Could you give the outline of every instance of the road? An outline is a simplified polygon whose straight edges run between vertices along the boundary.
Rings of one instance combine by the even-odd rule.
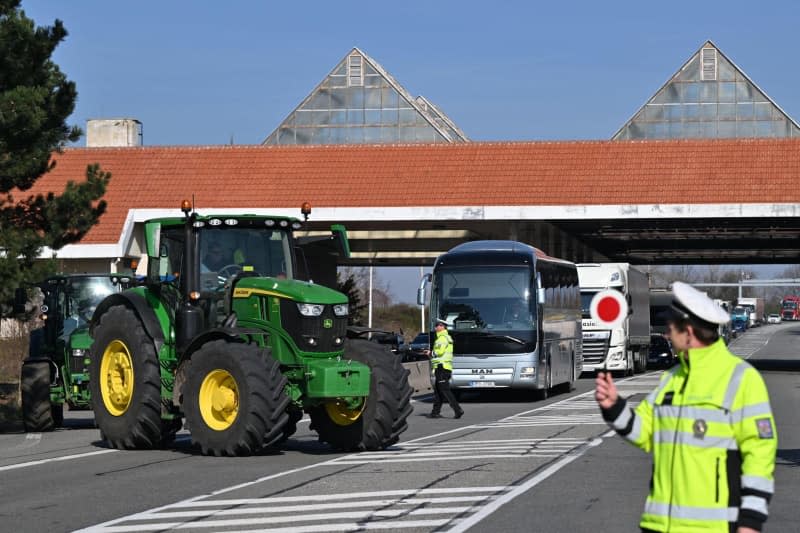
[[[0,522],[2,531],[64,531],[129,532],[174,530],[211,532],[222,531],[318,532],[384,530],[394,531],[515,532],[636,531],[649,480],[650,458],[610,433],[601,419],[592,397],[592,379],[580,379],[577,391],[534,403],[519,395],[493,391],[464,396],[465,418],[429,420],[430,400],[418,398],[401,442],[383,453],[336,454],[317,442],[306,421],[281,450],[252,457],[214,458],[199,456],[190,446],[183,432],[172,450],[120,451],[103,448],[89,412],[67,412],[66,428],[49,434],[0,434]],[[800,489],[800,369],[795,356],[800,324],[786,323],[751,330],[731,344],[733,351],[764,369],[776,418],[780,449],[776,474],[777,492],[770,507],[769,531],[797,531],[796,495]],[[617,381],[622,393],[637,401],[659,381],[659,371]]]

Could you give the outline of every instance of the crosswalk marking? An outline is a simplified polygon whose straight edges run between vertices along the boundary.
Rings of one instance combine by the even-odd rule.
[[[498,486],[414,489],[275,497],[260,498],[188,501],[133,515],[99,526],[82,530],[88,532],[119,533],[192,529],[210,529],[231,531],[227,528],[256,527],[258,531],[280,532],[353,531],[365,529],[388,529],[429,528],[458,523],[459,519],[509,491],[512,487]],[[448,518],[425,519],[443,515]],[[280,505],[300,502],[304,504]]]

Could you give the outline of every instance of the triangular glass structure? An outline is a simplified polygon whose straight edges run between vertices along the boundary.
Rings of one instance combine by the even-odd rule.
[[[721,138],[800,137],[800,126],[773,101],[739,68],[729,60],[711,41],[706,41],[701,47],[637,113],[614,134],[612,140],[643,139]]]
[[[414,98],[387,72],[376,62],[357,48],[353,48],[328,75],[266,139],[263,144],[272,145],[407,143],[421,142],[430,143],[446,143],[465,142],[469,140],[451,120],[423,97]]]

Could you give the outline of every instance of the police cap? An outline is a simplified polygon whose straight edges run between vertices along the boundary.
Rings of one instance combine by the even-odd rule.
[[[442,325],[446,327],[448,324],[446,320],[439,318],[435,320],[435,326]]]
[[[717,326],[729,322],[730,318],[727,312],[704,293],[696,289],[687,283],[677,281],[672,284],[673,297],[671,319],[692,319],[715,330]]]

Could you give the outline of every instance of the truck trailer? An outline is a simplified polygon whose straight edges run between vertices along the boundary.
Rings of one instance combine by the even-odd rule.
[[[737,299],[737,305],[748,309],[749,316],[748,321],[748,327],[754,327],[760,325],[764,322],[765,309],[764,304],[764,299],[756,297],[743,297]]]
[[[608,370],[622,374],[632,374],[636,372],[643,372],[646,368],[650,342],[650,303],[649,280],[646,274],[636,269],[627,263],[583,263],[577,265],[581,295],[583,341],[584,371]],[[618,290],[625,298],[629,307],[629,315],[618,328],[612,329],[599,325],[590,315],[590,304],[595,294],[606,289]]]

